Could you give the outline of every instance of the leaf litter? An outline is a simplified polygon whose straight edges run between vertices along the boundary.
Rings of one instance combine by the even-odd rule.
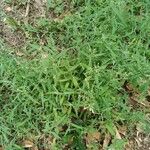
[[[129,96],[129,105],[133,106],[133,108],[141,107],[144,108],[142,107],[146,108],[150,108],[150,104],[147,100],[146,102],[146,97],[145,100],[141,101],[140,99],[140,95],[139,91],[135,88],[127,81],[126,80],[123,86],[123,87]]]

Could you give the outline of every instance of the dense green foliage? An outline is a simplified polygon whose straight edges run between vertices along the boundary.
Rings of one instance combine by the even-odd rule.
[[[115,130],[118,125],[125,125],[132,129],[136,123],[141,122],[146,123],[144,116],[144,110],[134,108],[128,104],[129,99],[129,95],[123,88],[124,83],[128,82],[138,89],[141,95],[139,101],[143,99],[147,94],[150,81],[150,6],[149,0],[129,0],[125,1],[121,0],[79,0],[75,0],[70,3],[67,9],[62,1],[58,2],[48,1],[47,6],[47,13],[53,11],[57,17],[65,12],[65,8],[70,13],[61,19],[36,18],[33,23],[28,24],[21,22],[18,28],[26,35],[26,43],[22,49],[24,55],[20,57],[12,53],[12,47],[9,51],[1,42],[0,59],[0,145],[4,145],[9,150],[21,149],[19,142],[23,139],[32,138],[36,141],[42,134],[52,136],[55,140],[51,146],[54,149],[62,149],[63,145],[67,143],[69,138],[73,138],[72,149],[76,149],[82,150],[86,149],[83,140],[86,133],[90,130],[97,130],[103,134],[107,132],[111,133],[115,143]],[[47,42],[41,45],[41,39]],[[98,145],[93,145],[94,149],[98,149]]]

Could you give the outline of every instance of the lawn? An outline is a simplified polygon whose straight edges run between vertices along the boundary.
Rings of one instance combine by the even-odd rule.
[[[149,115],[150,109],[150,4],[149,0],[65,0],[34,0],[6,0],[1,2],[0,17],[0,150],[70,150],[100,150],[104,149],[113,150],[132,150],[139,146],[135,139],[137,132],[141,132],[146,136],[150,131],[150,119]],[[129,144],[132,140],[133,144]],[[134,146],[131,149],[130,145]]]

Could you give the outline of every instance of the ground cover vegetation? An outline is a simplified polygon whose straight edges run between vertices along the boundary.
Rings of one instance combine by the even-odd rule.
[[[127,149],[138,149],[140,144],[133,139],[137,136],[137,132],[142,131],[142,135],[148,137],[144,134],[150,131],[149,123],[150,99],[150,4],[149,0],[78,0],[50,0],[46,1],[38,0],[7,0],[1,1],[0,20],[0,149],[13,150],[31,149],[32,150],[55,150],[66,149],[87,150],[112,149],[116,150]],[[141,145],[148,149],[148,144],[143,145]]]

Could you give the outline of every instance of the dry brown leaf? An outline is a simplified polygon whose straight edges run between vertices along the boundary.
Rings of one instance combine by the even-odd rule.
[[[4,150],[1,146],[0,149],[0,150]]]
[[[126,80],[123,86],[124,88],[127,92],[133,92],[133,88],[131,84],[127,81]]]
[[[122,139],[120,134],[118,130],[117,129],[116,127],[116,138],[118,139]]]
[[[118,129],[118,131],[120,134],[125,136],[127,131],[127,127],[125,126],[119,126]]]
[[[12,11],[12,8],[11,7],[7,7],[4,9],[8,12]]]
[[[22,143],[22,146],[25,148],[30,148],[34,147],[34,143],[32,141],[28,140],[24,140]]]
[[[37,146],[35,146],[30,149],[32,150],[39,150]]]
[[[45,134],[41,135],[41,136],[38,141],[39,141],[39,143],[43,145],[44,143],[45,147],[44,145],[44,150],[48,150],[55,142],[56,139],[52,136],[50,135],[46,135]]]
[[[129,104],[134,107],[136,108],[137,107],[147,107],[145,108],[149,107],[148,108],[150,107],[150,103],[149,102],[144,100],[145,101],[139,101],[140,97],[140,94],[137,89],[132,86],[128,81],[124,81],[126,82],[124,83],[123,87],[125,90],[129,95]]]
[[[40,39],[39,43],[42,47],[46,42],[44,39]]]
[[[133,105],[142,107],[147,108],[149,108],[150,107],[150,103],[147,101],[141,101],[137,100],[139,99],[139,94],[138,96],[136,95],[132,95],[134,96],[130,97],[130,104]]]
[[[123,86],[123,87],[128,94],[129,96],[129,105],[133,106],[134,107],[138,107],[138,103],[137,100],[139,96],[138,92],[137,92],[131,84],[127,81],[126,80]]]
[[[128,141],[128,142],[125,146],[125,150],[133,150],[134,142],[132,140]]]
[[[64,132],[65,131],[69,128],[68,127],[65,123],[65,125],[61,126],[59,129],[60,132]]]
[[[108,146],[111,140],[111,136],[108,132],[105,136],[103,143],[103,149],[106,149]]]
[[[100,140],[101,136],[100,132],[96,131],[93,131],[95,132],[88,133],[85,139],[86,139],[86,142],[87,144],[98,141]]]
[[[25,54],[20,51],[17,51],[16,54],[17,56],[21,56],[20,57],[24,55]]]
[[[57,16],[54,20],[54,22],[62,22],[65,17],[70,16],[71,16],[71,13],[68,11],[65,12],[58,17]]]
[[[48,145],[51,145],[53,142],[54,138],[50,136],[46,138],[45,141]]]

